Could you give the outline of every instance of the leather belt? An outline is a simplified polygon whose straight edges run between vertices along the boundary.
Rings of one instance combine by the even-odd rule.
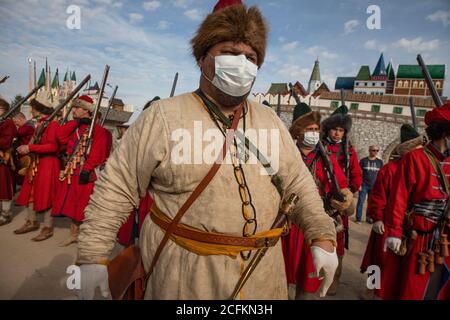
[[[231,246],[236,246],[251,247],[256,249],[269,247],[273,247],[278,241],[279,237],[249,237],[249,238],[234,236],[218,233],[205,232],[200,230],[196,230],[191,227],[177,225],[173,234],[185,238],[200,242],[212,244]],[[166,231],[171,223],[159,218],[166,215],[157,208],[154,204],[151,210],[150,216],[153,222],[161,228]]]

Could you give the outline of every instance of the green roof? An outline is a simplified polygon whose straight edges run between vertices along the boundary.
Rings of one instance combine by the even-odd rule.
[[[60,86],[59,83],[59,75],[58,68],[56,72],[56,73],[52,82],[52,83],[51,87],[54,88],[58,88]]]
[[[356,78],[356,80],[360,80],[367,81],[371,79],[370,67],[368,66],[362,66],[360,69]]]
[[[267,93],[274,95],[281,94],[287,94],[289,91],[287,83],[272,83],[270,88]]]
[[[391,62],[388,64],[387,71],[388,80],[395,80],[395,72],[392,64]]]
[[[41,72],[40,77],[39,77],[37,85],[39,86],[47,84],[46,83],[46,78],[44,68],[43,68]]]
[[[76,79],[75,70],[72,74],[71,79],[72,81],[76,81]]]
[[[420,79],[424,79],[420,66],[416,65],[399,65],[397,74],[397,78],[407,78]],[[427,68],[430,73],[431,77],[434,79],[444,79],[445,77],[445,65],[427,65]]]

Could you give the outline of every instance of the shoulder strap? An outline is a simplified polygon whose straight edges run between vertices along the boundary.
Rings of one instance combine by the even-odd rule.
[[[235,134],[239,139],[244,144],[246,149],[253,153],[271,178],[271,182],[275,187],[281,198],[283,198],[282,182],[280,177],[278,176],[265,155],[259,151],[259,150],[241,131],[236,131]],[[199,88],[198,90],[194,93],[198,95],[209,109],[220,118],[222,122],[229,126],[231,121],[226,117],[223,114],[217,107],[214,103],[209,100]]]
[[[428,158],[438,175],[440,183],[446,192],[450,199],[450,186],[448,181],[446,177],[438,160],[433,153],[429,150],[427,146],[424,147],[424,152],[425,154]]]
[[[228,146],[229,146],[233,139],[242,113],[242,108],[239,108],[235,113],[231,128],[227,133],[221,154],[220,154],[212,167],[208,173],[199,184],[188,199],[186,201],[179,210],[167,229],[163,238],[157,249],[152,261],[149,271],[146,277],[147,280],[152,273],[155,265],[158,260],[161,253],[163,249],[167,243],[171,235],[172,235],[181,219],[194,202],[196,200],[209,184],[218,171],[227,153]]]

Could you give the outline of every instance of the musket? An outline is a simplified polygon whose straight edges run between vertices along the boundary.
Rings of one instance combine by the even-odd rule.
[[[340,90],[341,104],[343,106],[345,106],[345,96],[344,89],[341,88]]]
[[[0,121],[2,121],[9,117],[12,114],[18,109],[19,109],[22,104],[24,103],[41,88],[44,85],[41,85],[36,87],[27,94],[27,96],[26,96],[19,101],[6,113],[2,116],[0,117]]]
[[[106,113],[101,122],[100,125],[103,126],[107,118],[112,107],[113,102],[117,92],[118,88],[117,84],[116,87],[115,87],[112,95],[110,99],[108,107]]]
[[[424,61],[420,53],[417,57],[417,61],[420,67],[421,67],[422,73],[425,79],[425,81],[431,93],[434,102],[437,108],[443,106],[443,102],[437,91],[435,87],[428,69],[424,62]]]
[[[91,143],[92,141],[93,133],[101,103],[103,97],[106,84],[110,68],[110,66],[106,65],[105,68],[101,86],[98,97],[96,106],[92,117],[92,121],[90,125],[89,131],[85,147],[84,157],[86,160],[90,152]]]
[[[0,84],[4,83],[9,77],[10,76],[6,76],[4,77],[0,80]]]
[[[176,85],[177,87],[178,75],[179,75],[178,72],[177,72],[174,79],[171,91],[170,97],[174,97],[175,93]]]
[[[345,202],[346,200],[346,196],[341,193],[337,180],[333,165],[330,158],[323,145],[321,141],[319,141],[317,145],[318,147],[319,152],[323,160],[325,168],[328,173],[332,183],[331,187],[331,197],[341,202]]]
[[[411,112],[412,124],[415,130],[416,129],[417,131],[417,122],[415,110],[414,103],[412,95],[410,98],[409,96],[409,103]]]
[[[270,247],[265,247],[261,249],[258,249],[254,256],[244,271],[235,287],[233,292],[229,299],[230,300],[234,300],[237,296],[243,287],[266,253]],[[283,203],[279,211],[277,216],[272,225],[271,229],[277,229],[282,228],[287,224],[288,218],[292,213],[299,199],[298,195],[291,194],[289,198],[285,201]]]
[[[289,83],[290,93],[291,91],[291,96],[293,96],[297,104],[301,103],[301,101],[296,91],[295,91],[293,86],[292,83]]]

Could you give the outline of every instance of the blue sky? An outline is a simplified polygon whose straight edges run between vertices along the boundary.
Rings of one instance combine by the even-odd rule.
[[[194,60],[190,54],[189,40],[193,37],[201,21],[212,9],[217,0],[176,0],[142,1],[120,0],[0,0],[0,76],[7,75],[12,77],[4,84],[0,85],[0,94],[10,100],[16,93],[25,94],[28,89],[28,58],[36,59],[39,71],[45,64],[46,56],[54,72],[57,67],[62,74],[68,68],[76,71],[79,82],[88,72],[100,83],[105,63],[111,66],[109,83],[119,86],[118,96],[139,109],[148,100],[157,95],[165,98],[169,95],[175,72],[180,72],[177,93],[195,90],[198,85],[199,73]],[[366,63],[373,70],[381,51],[385,53],[386,63],[392,58],[395,66],[399,64],[415,64],[416,53],[421,53],[428,64],[441,63],[450,66],[450,0],[433,0],[429,1],[403,0],[378,1],[354,0],[337,1],[331,0],[280,0],[276,1],[246,0],[245,4],[258,6],[269,22],[271,29],[265,64],[259,72],[253,92],[266,92],[272,82],[292,82],[298,80],[306,86],[316,57],[320,58],[322,78],[333,89],[336,76],[355,76],[360,66]],[[81,9],[81,30],[70,30],[65,26],[69,14],[65,12],[69,5],[79,5]],[[369,5],[378,5],[381,10],[381,30],[369,30],[365,24],[370,15],[366,12]],[[450,96],[450,83],[447,79],[444,94]]]

